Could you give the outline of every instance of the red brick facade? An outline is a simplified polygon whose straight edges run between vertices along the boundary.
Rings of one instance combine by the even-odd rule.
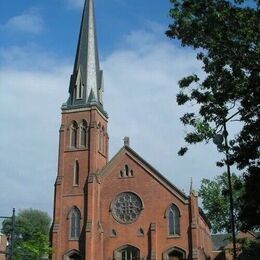
[[[7,238],[4,234],[0,233],[0,260],[4,260],[8,259],[6,258],[7,246]]]
[[[60,132],[59,165],[58,175],[55,186],[54,222],[52,232],[53,259],[86,259],[97,260],[120,259],[120,249],[127,245],[131,245],[138,250],[138,259],[208,259],[211,253],[211,243],[209,226],[198,206],[197,196],[193,191],[188,197],[179,190],[137,154],[126,144],[112,160],[108,162],[108,147],[107,120],[95,106],[84,110],[63,112]],[[113,202],[117,196],[123,192],[134,193],[142,200],[142,209],[134,223],[126,224],[122,223],[115,218],[112,213]],[[87,122],[88,140],[86,148],[79,145],[80,133],[78,133],[77,146],[71,148],[71,124],[75,121],[79,126],[83,119]],[[169,216],[168,212],[171,205],[175,205],[180,213],[180,233],[173,235],[169,234]],[[71,222],[70,211],[76,207],[80,213],[80,236],[76,239],[70,239]],[[75,186],[74,179],[74,167],[76,160],[79,165],[79,182]],[[103,151],[100,150],[100,137],[104,144]],[[176,258],[171,258],[171,253],[176,251]],[[127,166],[128,177],[125,172]],[[104,131],[100,134],[102,127]]]

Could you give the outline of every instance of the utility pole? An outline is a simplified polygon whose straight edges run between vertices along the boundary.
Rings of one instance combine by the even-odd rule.
[[[13,260],[14,258],[14,251],[15,235],[15,208],[13,208],[13,212],[11,217],[7,216],[0,216],[0,219],[11,219],[12,221],[12,225],[11,236],[10,245],[8,249],[8,252],[6,252],[7,258],[9,260]]]
[[[229,152],[228,135],[226,124],[229,120],[237,114],[236,112],[235,114],[228,119],[223,120],[223,130],[222,134],[216,134],[214,138],[213,137],[213,141],[217,146],[219,150],[219,151],[224,152],[226,157],[225,161],[226,161],[228,180],[228,188],[230,213],[230,217],[232,234],[233,254],[233,260],[237,260],[236,245],[235,222],[234,211],[234,207],[233,192],[231,176],[230,165],[230,156]],[[224,145],[223,143],[224,140]]]
[[[231,226],[232,232],[233,253],[233,259],[235,260],[237,259],[236,248],[236,240],[235,227],[234,208],[233,192],[232,185],[231,177],[229,151],[228,138],[227,140],[228,133],[226,127],[226,123],[225,121],[223,125],[224,127],[224,132],[223,132],[225,147],[226,162],[228,178],[229,191],[230,207]]]

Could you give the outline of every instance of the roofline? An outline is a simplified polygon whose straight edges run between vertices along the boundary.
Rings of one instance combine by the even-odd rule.
[[[156,169],[131,148],[127,145],[124,145],[113,157],[108,163],[99,173],[100,176],[104,176],[104,171],[109,168],[109,167],[115,158],[124,150],[125,150],[134,156],[139,160],[148,168],[156,174],[159,178],[163,182],[172,189],[177,192],[177,193],[180,197],[188,202],[189,198],[189,196],[188,196],[178,188],[171,182],[165,177]]]
[[[212,226],[206,215],[201,207],[199,207],[199,213],[202,218],[206,223],[211,230]]]

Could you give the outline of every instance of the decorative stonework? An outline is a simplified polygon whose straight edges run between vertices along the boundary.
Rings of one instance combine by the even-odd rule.
[[[112,229],[110,233],[110,237],[114,237],[112,238],[117,237],[117,233],[115,229]]]
[[[60,228],[60,225],[58,223],[54,223],[53,228],[53,232],[58,232]]]
[[[56,178],[56,185],[61,185],[62,183],[62,181],[63,177],[59,176]]]
[[[91,220],[88,220],[86,224],[86,232],[91,232],[92,222]]]
[[[94,175],[92,174],[91,173],[88,177],[88,183],[93,183],[94,181]]]
[[[115,219],[119,222],[123,224],[129,224],[135,222],[139,216],[143,208],[143,205],[141,199],[135,194],[131,192],[124,192],[120,194],[114,199],[114,200],[112,204],[112,214]]]
[[[144,230],[141,228],[139,228],[137,232],[137,236],[139,237],[143,237],[144,235]]]

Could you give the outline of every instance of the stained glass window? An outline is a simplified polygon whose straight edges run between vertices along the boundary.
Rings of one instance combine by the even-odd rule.
[[[180,214],[179,210],[176,205],[173,204],[169,209],[168,215],[169,227],[169,234],[172,235],[180,235]]]
[[[71,212],[70,213],[70,239],[78,239],[80,234],[80,213],[78,209],[77,208],[73,208]]]
[[[114,217],[118,222],[123,223],[125,224],[134,222],[139,216],[143,208],[142,202],[140,198],[135,194],[130,192],[124,192],[120,194],[119,194],[114,200],[112,204],[112,213]]]

